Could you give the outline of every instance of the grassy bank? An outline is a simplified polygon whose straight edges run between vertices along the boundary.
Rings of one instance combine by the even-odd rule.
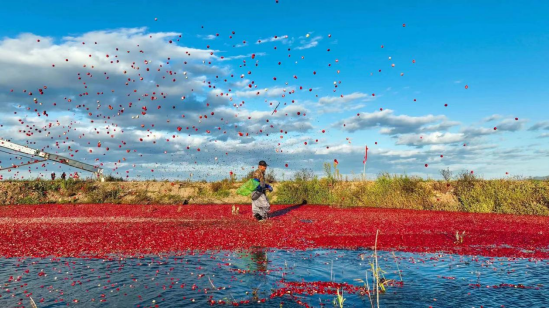
[[[278,187],[277,202],[285,204],[301,203],[304,199],[310,204],[329,204],[344,207],[358,206],[373,207],[447,211],[459,211],[481,213],[549,215],[549,181],[531,180],[484,180],[471,177],[448,181],[425,181],[421,179],[404,176],[394,176],[385,174],[380,176],[374,181],[362,181],[356,182],[332,181],[326,178],[281,183]]]
[[[336,173],[327,173],[326,177],[318,178],[304,170],[289,181],[278,182],[274,184],[275,191],[267,194],[272,204],[299,204],[305,200],[309,204],[333,205],[339,207],[358,206],[392,208],[513,214],[549,215],[549,182],[545,180],[527,180],[507,179],[485,180],[466,173],[442,181],[428,180],[400,175],[381,174],[375,181],[346,181]],[[211,183],[201,182],[172,182],[168,181],[140,182],[113,181],[103,183],[86,180],[62,180],[4,181],[0,182],[0,205],[33,204],[96,203],[133,204],[182,204],[185,200],[193,204],[209,204],[213,203],[234,204],[250,204],[249,197],[238,196],[235,191],[243,183],[233,178]]]

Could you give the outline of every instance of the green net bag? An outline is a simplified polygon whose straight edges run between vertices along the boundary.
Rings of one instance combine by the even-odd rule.
[[[261,183],[259,181],[252,179],[250,179],[237,189],[236,193],[243,196],[250,196],[252,192],[256,190],[257,186]]]

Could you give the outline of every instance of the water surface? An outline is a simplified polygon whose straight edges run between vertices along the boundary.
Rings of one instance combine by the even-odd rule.
[[[1,259],[0,276],[2,287],[0,299],[0,307],[31,306],[31,297],[39,307],[193,307],[217,306],[230,307],[237,305],[244,307],[333,307],[334,288],[322,289],[332,282],[348,284],[348,291],[344,288],[344,307],[371,307],[376,297],[371,298],[359,292],[365,291],[365,280],[369,281],[372,290],[372,251],[327,250],[289,251],[258,248],[248,251],[192,252],[176,256],[148,256],[141,258],[112,257],[108,259],[68,258],[17,258]],[[424,254],[379,251],[379,265],[389,283],[386,292],[379,296],[380,307],[548,307],[549,287],[548,260],[479,257],[442,254]],[[355,286],[356,291],[349,290],[349,285]]]

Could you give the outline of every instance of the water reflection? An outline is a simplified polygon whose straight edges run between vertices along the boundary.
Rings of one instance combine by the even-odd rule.
[[[247,275],[244,276],[241,282],[245,285],[252,298],[252,302],[257,302],[263,297],[267,297],[266,292],[262,293],[262,288],[268,286],[268,278],[267,273],[269,264],[268,253],[268,249],[260,246],[254,246],[247,250],[242,250],[237,253],[237,262],[234,264],[241,267]]]
[[[257,246],[248,250],[231,252],[227,251],[202,254],[192,253],[177,257],[161,257],[96,259],[56,258],[49,259],[13,258],[0,260],[0,283],[3,288],[0,298],[0,307],[30,306],[30,295],[39,307],[151,307],[210,307],[213,300],[217,306],[278,307],[300,307],[302,303],[317,307],[323,304],[332,304],[335,294],[322,293],[320,287],[326,286],[331,277],[338,283],[346,283],[360,288],[363,284],[356,279],[364,279],[371,266],[360,255],[371,255],[369,251],[324,250],[320,249],[307,251],[276,250]],[[389,286],[385,294],[380,295],[380,307],[548,307],[548,260],[496,258],[442,254],[418,254],[399,252],[392,253],[379,251],[379,262],[387,280],[400,280],[399,270],[405,283],[401,286]],[[371,307],[368,297],[346,292],[345,307]]]

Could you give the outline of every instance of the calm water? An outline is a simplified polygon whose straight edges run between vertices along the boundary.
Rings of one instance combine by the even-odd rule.
[[[292,297],[290,294],[269,298],[274,291],[286,287],[282,280],[303,285],[316,281],[346,283],[363,287],[366,271],[372,283],[369,261],[373,260],[369,251],[327,250],[293,251],[258,249],[251,251],[194,253],[190,252],[185,255],[168,257],[150,256],[142,258],[82,259],[74,258],[46,259],[26,258],[0,259],[1,307],[31,307],[29,295],[41,307],[208,307],[210,298],[215,301],[226,301],[225,305],[217,303],[213,306],[232,307],[232,302],[249,301],[240,307],[300,307],[299,301],[314,307],[334,307],[335,294],[301,294],[295,289]],[[380,295],[380,307],[549,307],[549,260],[537,260],[462,256],[442,254],[416,254],[400,252],[379,252],[379,262],[387,280],[403,281],[403,285],[389,286],[386,293]],[[344,292],[344,307],[371,307],[369,297]],[[510,285],[523,285],[518,288]]]

